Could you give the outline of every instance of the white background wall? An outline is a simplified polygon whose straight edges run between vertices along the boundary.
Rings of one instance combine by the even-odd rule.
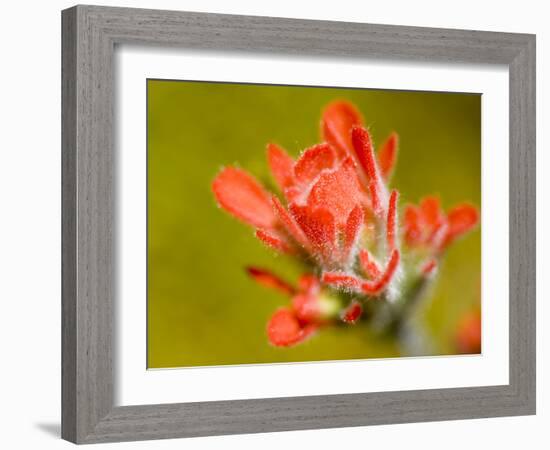
[[[73,5],[71,1],[18,1],[3,2],[1,15],[0,126],[0,356],[0,415],[2,426],[0,444],[2,448],[67,448],[71,445],[59,439],[60,393],[60,10]],[[544,233],[550,224],[548,207],[543,208],[544,198],[550,187],[550,179],[543,176],[549,159],[543,153],[547,139],[549,92],[547,86],[550,31],[544,2],[527,0],[519,2],[461,0],[452,2],[416,0],[310,2],[293,0],[262,1],[243,0],[127,1],[101,1],[105,5],[128,6],[287,17],[537,33],[538,215],[538,333],[538,416],[339,429],[121,444],[116,448],[184,448],[191,449],[230,448],[295,448],[302,446],[324,449],[340,447],[449,449],[482,448],[514,449],[521,448],[549,448],[550,396],[547,382],[550,353],[548,349],[549,332],[543,328],[550,317],[544,301],[549,292],[547,272],[550,266],[543,258],[549,251],[549,240]]]

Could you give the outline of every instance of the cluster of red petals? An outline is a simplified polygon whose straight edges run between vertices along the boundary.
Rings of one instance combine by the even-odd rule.
[[[422,200],[418,206],[414,205],[407,205],[404,212],[404,237],[407,244],[412,247],[425,247],[431,249],[436,255],[445,249],[454,241],[475,227],[479,220],[479,214],[477,210],[474,206],[467,204],[460,204],[453,207],[446,213],[443,210],[437,197],[427,197]]]
[[[236,217],[256,228],[256,236],[267,245],[283,253],[305,253],[311,256],[326,268],[345,268],[353,263],[354,249],[366,220],[374,216],[382,218],[387,214],[389,207],[396,208],[395,202],[389,202],[385,182],[391,174],[396,159],[397,139],[395,134],[391,135],[376,157],[369,133],[362,125],[361,115],[349,102],[338,101],[329,105],[324,111],[321,126],[324,142],[306,149],[296,161],[276,144],[268,144],[267,157],[272,175],[283,195],[286,207],[277,196],[269,194],[251,175],[241,169],[230,167],[223,169],[214,180],[213,189],[219,205]],[[395,213],[389,214],[394,222],[388,225],[395,240]]]
[[[273,314],[267,325],[267,334],[270,342],[276,346],[291,346],[303,341],[313,334],[318,328],[326,323],[326,319],[323,315],[319,302],[320,284],[317,278],[312,275],[301,275],[296,288],[267,270],[249,266],[247,270],[250,276],[262,285],[282,292],[291,298],[290,306],[279,309]]]
[[[267,159],[273,177],[284,199],[284,203],[278,197],[267,192],[258,181],[245,171],[234,167],[223,168],[211,186],[219,205],[238,219],[254,227],[258,238],[269,247],[284,253],[299,253],[311,256],[324,270],[322,281],[335,287],[345,287],[364,294],[375,295],[384,290],[393,278],[400,261],[400,254],[397,245],[397,191],[388,194],[386,184],[392,174],[397,154],[397,135],[391,134],[376,156],[369,132],[364,128],[361,115],[353,105],[344,101],[337,101],[328,105],[322,114],[321,131],[324,142],[307,148],[296,161],[282,148],[270,143],[267,148]],[[299,287],[295,288],[267,271],[249,267],[249,274],[262,285],[278,290],[292,298],[291,305],[277,310],[268,323],[267,331],[270,342],[278,346],[294,345],[310,336],[325,321],[320,312],[318,298],[321,281],[311,276],[301,277]],[[362,231],[367,221],[378,218],[386,229],[388,258],[383,268],[366,249],[358,253],[366,280],[351,276],[342,271],[351,268],[357,255],[355,251]],[[362,305],[353,300],[341,313],[341,319],[347,323],[354,323],[361,317]]]
[[[291,346],[303,341],[327,322],[319,303],[321,283],[339,289],[343,289],[362,297],[375,297],[387,290],[399,271],[401,260],[399,241],[401,235],[409,247],[424,247],[431,250],[430,256],[419,269],[426,278],[436,272],[438,255],[453,241],[473,228],[479,220],[477,210],[469,204],[457,205],[445,214],[436,197],[426,197],[419,206],[409,205],[405,210],[403,231],[398,227],[398,191],[389,191],[387,185],[394,170],[399,139],[395,133],[391,134],[376,154],[369,131],[364,127],[361,115],[353,105],[345,101],[335,101],[327,106],[322,114],[321,131],[323,142],[306,149],[296,160],[275,143],[267,146],[267,164],[282,196],[271,195],[250,173],[235,167],[226,167],[215,178],[211,187],[219,205],[235,217],[254,228],[257,238],[276,251],[308,258],[317,264],[321,279],[308,275],[302,276],[296,288],[263,269],[249,268],[248,273],[261,284],[279,291],[291,298],[290,305],[277,310],[269,320],[267,331],[270,342],[277,346]],[[366,249],[359,245],[366,228],[383,230],[384,241],[381,250],[385,250],[380,262]],[[359,301],[353,300],[340,313],[341,320],[352,325],[361,318],[363,308]]]

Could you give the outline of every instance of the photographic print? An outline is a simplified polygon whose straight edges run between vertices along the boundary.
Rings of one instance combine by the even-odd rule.
[[[481,352],[481,95],[470,93],[402,91],[373,89],[267,85],[148,79],[147,92],[147,366],[152,369],[185,367],[476,354]]]

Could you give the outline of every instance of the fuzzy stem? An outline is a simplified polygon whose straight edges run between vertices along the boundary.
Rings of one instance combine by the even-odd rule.
[[[375,313],[374,322],[379,330],[384,334],[399,335],[406,325],[418,304],[423,297],[425,292],[431,283],[430,279],[424,276],[419,276],[412,284],[403,295],[398,303],[392,304],[386,301],[381,302],[380,306]]]

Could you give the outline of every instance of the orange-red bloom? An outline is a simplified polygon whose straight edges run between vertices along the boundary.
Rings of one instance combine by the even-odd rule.
[[[256,235],[263,243],[283,253],[306,252],[326,268],[343,268],[349,266],[366,217],[386,214],[387,206],[380,204],[387,196],[368,131],[361,126],[361,117],[352,105],[346,102],[335,102],[327,107],[323,115],[322,129],[327,142],[315,145],[305,150],[296,161],[277,145],[268,144],[267,157],[271,172],[286,201],[286,206],[275,196],[270,196],[254,178],[243,170],[230,167],[223,169],[213,182],[213,190],[220,206],[241,220],[257,228]],[[397,138],[393,134],[383,148],[384,173],[386,177],[392,169],[395,159]],[[393,211],[388,217],[388,236],[394,241],[396,234],[395,216],[397,191],[389,205]]]
[[[478,224],[479,216],[477,209],[473,206],[465,203],[457,205],[452,208],[446,213],[441,209],[439,198],[431,196],[423,199],[418,206],[412,205],[407,205],[405,209],[404,218],[404,232],[405,240],[409,246],[414,247],[423,246],[433,250],[434,253],[438,253],[448,247],[450,243],[468,232]]]
[[[315,267],[315,274],[302,276],[296,288],[269,272],[258,268],[249,268],[248,272],[257,281],[290,297],[290,306],[277,310],[268,322],[267,332],[270,342],[277,346],[289,346],[301,342],[338,317],[345,323],[355,323],[362,318],[363,303],[373,298],[390,298],[382,294],[399,284],[400,267],[403,262],[400,242],[403,238],[409,249],[428,248],[432,253],[420,267],[420,276],[427,277],[433,275],[437,266],[436,258],[453,241],[473,228],[478,222],[478,211],[471,205],[459,205],[444,213],[436,197],[427,197],[417,206],[408,206],[404,212],[404,227],[400,226],[398,211],[399,191],[389,189],[388,185],[397,160],[398,136],[392,132],[376,154],[371,136],[358,110],[348,101],[334,101],[324,109],[321,120],[321,133],[323,141],[304,150],[296,160],[282,148],[272,143],[267,145],[267,162],[281,196],[270,193],[250,174],[240,168],[226,167],[215,178],[212,188],[219,205],[235,217],[254,228],[257,239],[276,251],[306,260]],[[327,308],[327,293],[340,299],[339,311],[335,315],[332,307]],[[353,294],[353,298],[341,295],[342,291]]]

